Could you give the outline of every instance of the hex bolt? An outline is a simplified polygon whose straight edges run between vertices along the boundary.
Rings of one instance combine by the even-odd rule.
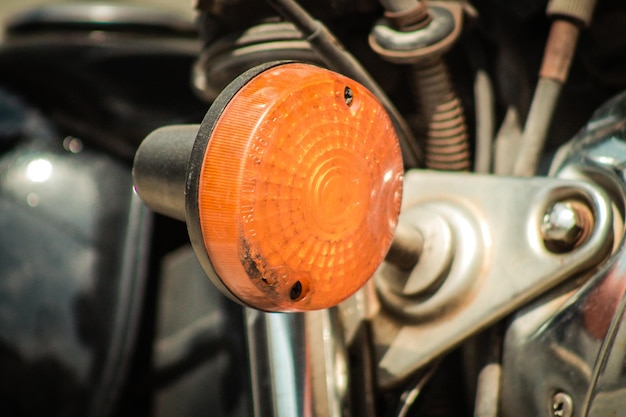
[[[587,204],[577,200],[566,200],[557,202],[546,211],[542,219],[541,230],[545,245],[548,250],[555,253],[564,253],[572,251],[586,241],[592,229],[594,219],[592,211]]]
[[[551,409],[551,415],[554,417],[571,417],[573,414],[573,401],[570,395],[563,392],[559,392],[554,394],[552,398]]]

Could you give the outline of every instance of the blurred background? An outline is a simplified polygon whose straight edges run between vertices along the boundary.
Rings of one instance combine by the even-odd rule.
[[[132,5],[148,5],[156,7],[187,17],[193,17],[193,0],[112,0],[105,3],[111,4],[120,3]],[[6,20],[13,14],[39,6],[44,5],[69,3],[76,4],[76,0],[72,2],[64,0],[3,0],[0,4],[0,26],[4,27]],[[104,3],[102,0],[98,1],[83,1],[83,3]],[[0,39],[4,36],[0,32]]]

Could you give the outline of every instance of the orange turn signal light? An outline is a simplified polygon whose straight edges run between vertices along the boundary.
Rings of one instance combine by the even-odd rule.
[[[228,86],[211,106],[194,141],[186,172],[185,217],[195,251],[208,274],[226,293],[243,304],[267,311],[304,311],[334,306],[352,295],[373,275],[389,248],[400,210],[403,170],[400,150],[393,126],[383,107],[368,90],[353,80],[333,72],[309,64],[280,62],[265,65],[248,71]]]

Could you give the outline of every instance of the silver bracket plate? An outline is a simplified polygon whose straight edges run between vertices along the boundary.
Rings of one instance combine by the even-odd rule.
[[[380,310],[372,319],[380,386],[387,387],[394,385],[476,332],[504,317],[575,273],[593,266],[606,257],[611,249],[613,220],[610,200],[601,189],[586,182],[547,178],[511,178],[461,173],[447,173],[413,170],[405,175],[401,222],[414,222],[433,213],[446,220],[453,236],[440,242],[453,241],[452,258],[444,277],[436,282],[435,288],[393,299],[393,293],[386,286],[389,265],[383,264],[373,278],[382,301]],[[545,248],[540,230],[544,212],[555,203],[568,199],[583,201],[591,208],[595,221],[590,236],[582,245],[567,253],[555,254]],[[424,249],[436,254],[436,248]],[[414,282],[411,288],[422,288]]]

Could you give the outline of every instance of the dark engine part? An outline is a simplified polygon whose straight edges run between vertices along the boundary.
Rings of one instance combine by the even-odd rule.
[[[37,113],[5,90],[0,90],[0,137],[2,144],[12,148],[0,156],[0,310],[0,409],[12,415],[89,416],[108,415],[124,381],[135,339],[143,298],[151,216],[133,192],[130,171],[125,165],[104,154],[93,151],[79,139],[69,136],[63,139],[52,126]]]
[[[193,121],[201,117],[206,107],[196,98],[190,88],[190,69],[200,50],[200,45],[192,18],[184,19],[163,11],[157,12],[149,8],[108,5],[83,5],[45,6],[17,16],[9,21],[4,41],[0,46],[0,77],[14,89],[24,95],[58,126],[130,160],[139,141],[149,132],[167,120],[177,123]]]
[[[210,15],[217,18],[232,29],[244,29],[268,18],[275,18],[276,13],[265,1],[247,0],[200,0],[196,2],[198,9],[206,12]],[[381,9],[378,0],[305,0],[298,2],[316,17],[321,20],[325,20],[352,15],[356,13],[370,13]]]
[[[0,410],[8,415],[99,416],[149,413],[155,384],[146,382],[152,356],[155,280],[146,280],[149,255],[159,257],[166,248],[156,248],[151,245],[152,217],[133,191],[129,163],[137,142],[148,132],[161,124],[193,121],[207,109],[190,91],[190,67],[200,49],[193,23],[141,8],[95,5],[45,7],[12,19],[0,49],[0,79],[12,91],[0,90],[0,318]],[[167,230],[161,241],[183,243]],[[152,262],[149,270],[159,273]]]

